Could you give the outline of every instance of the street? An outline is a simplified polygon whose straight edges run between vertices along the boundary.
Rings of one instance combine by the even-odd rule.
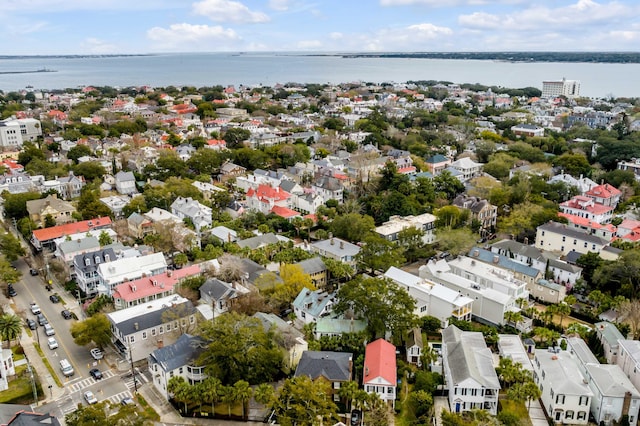
[[[13,286],[18,294],[13,299],[16,306],[16,314],[22,318],[23,324],[26,328],[26,318],[37,319],[30,309],[30,303],[35,302],[55,330],[54,336],[58,343],[58,348],[52,350],[48,348],[44,327],[38,326],[33,332],[33,341],[39,344],[56,375],[64,385],[65,391],[62,396],[39,407],[39,410],[47,410],[63,420],[64,415],[75,410],[80,402],[86,404],[83,395],[85,391],[91,390],[99,401],[107,400],[118,405],[124,397],[132,397],[135,389],[129,363],[107,348],[103,360],[94,360],[89,351],[92,347],[84,347],[76,345],[70,333],[70,326],[76,319],[65,320],[60,313],[64,309],[70,310],[81,319],[81,311],[76,300],[59,286],[54,284],[52,291],[47,291],[42,275],[30,276],[30,267],[22,257],[12,264],[22,273],[22,279]],[[66,377],[61,373],[59,361],[66,358],[74,368],[74,376]],[[96,380],[88,374],[91,368],[98,368],[104,376],[101,380]],[[136,376],[139,382],[138,386],[149,381],[148,375],[139,372]],[[59,303],[50,302],[49,296],[55,293],[62,299]],[[47,371],[37,371],[41,380],[51,374]],[[47,384],[43,382],[43,390],[48,393]],[[45,395],[49,400],[50,394]]]

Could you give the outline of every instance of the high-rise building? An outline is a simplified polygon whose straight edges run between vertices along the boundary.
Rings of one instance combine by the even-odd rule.
[[[555,97],[563,95],[569,98],[574,98],[580,96],[580,81],[576,80],[567,80],[564,78],[561,80],[543,81],[542,96],[544,98],[548,98]]]

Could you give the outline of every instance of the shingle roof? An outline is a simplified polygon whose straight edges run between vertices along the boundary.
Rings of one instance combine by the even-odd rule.
[[[536,229],[540,230],[557,233],[557,234],[564,235],[570,238],[574,238],[593,243],[605,246],[609,242],[605,239],[588,233],[557,222],[549,222],[540,226]]]
[[[322,272],[327,270],[327,268],[323,261],[321,257],[317,256],[315,257],[298,262],[296,265],[300,266],[306,274],[313,274]]]
[[[118,311],[107,314],[110,319],[117,327],[120,332],[126,336],[134,333],[139,330],[144,330],[169,322],[163,314],[169,310],[175,308],[178,315],[183,318],[195,314],[197,311],[191,302],[178,296],[171,296]],[[143,310],[148,306],[153,306],[153,310],[146,312]],[[171,304],[174,299],[179,300],[179,303]]]
[[[334,298],[336,293],[328,294],[322,290],[318,290],[312,291],[306,288],[303,288],[298,295],[292,304],[294,307],[299,309],[314,317],[318,317],[330,301],[331,302]]]
[[[339,381],[341,382],[351,380],[352,360],[354,354],[350,353],[325,351],[304,351],[295,372],[296,377],[305,375],[315,380],[320,377],[323,377],[330,381],[335,382]]]
[[[164,371],[168,372],[187,365],[195,365],[194,363],[207,346],[207,342],[200,337],[187,334],[182,334],[173,344],[154,350],[150,355],[150,360],[155,362],[161,365]]]
[[[471,379],[488,388],[496,389],[500,389],[500,384],[493,365],[491,352],[487,347],[482,333],[478,332],[471,332],[463,331],[452,325],[442,331],[443,345],[446,345],[446,351],[447,361],[453,382],[455,382],[449,385],[456,385],[468,379]]]
[[[205,281],[199,288],[201,296],[205,294],[213,300],[217,301],[221,300],[226,297],[233,297],[237,293],[231,284],[221,281],[216,278],[210,278]]]

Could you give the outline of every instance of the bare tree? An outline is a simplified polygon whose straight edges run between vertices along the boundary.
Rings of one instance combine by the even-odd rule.
[[[217,278],[225,282],[235,282],[240,281],[243,275],[243,271],[241,266],[241,262],[239,258],[233,255],[225,254],[219,259],[220,267],[217,274]]]
[[[636,299],[631,299],[633,300],[628,300],[621,303],[618,309],[619,313],[621,319],[626,322],[630,325],[634,340],[638,338],[640,329],[640,300]]]

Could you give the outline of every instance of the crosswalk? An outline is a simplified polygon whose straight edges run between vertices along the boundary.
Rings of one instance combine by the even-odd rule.
[[[87,378],[83,379],[76,382],[69,383],[67,386],[71,393],[77,392],[85,388],[93,385],[99,382],[92,377]],[[100,380],[105,380],[115,376],[115,373],[110,370],[105,370],[107,371],[102,371],[103,377],[104,378]]]
[[[137,384],[138,388],[144,384],[149,382],[149,379],[145,374],[139,373],[135,375],[137,382]],[[125,380],[125,384],[130,391],[135,391],[135,386],[133,377],[131,377]]]
[[[77,410],[78,403],[86,405],[82,396],[79,396],[79,398],[74,398],[70,397],[62,401],[58,404],[60,410],[64,416],[68,414]],[[98,393],[95,394],[99,402],[109,401],[109,403],[117,405],[120,404],[123,399],[128,398],[134,398],[131,392],[127,390],[111,396],[106,398],[101,398],[101,395]]]

